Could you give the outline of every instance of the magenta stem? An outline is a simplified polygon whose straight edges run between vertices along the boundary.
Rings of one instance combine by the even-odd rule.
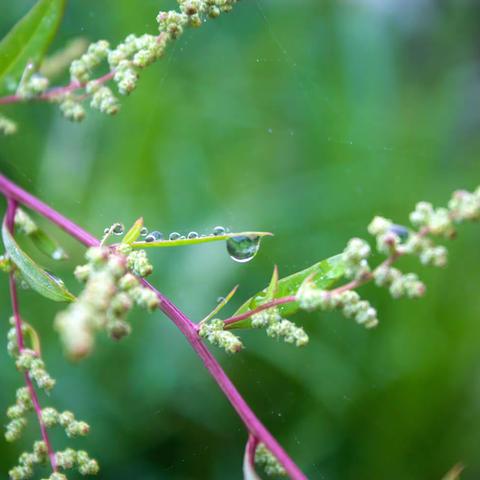
[[[214,379],[224,393],[250,433],[267,447],[283,466],[292,480],[306,480],[306,477],[257,417],[242,397],[232,382],[214,357],[201,340],[198,334],[196,325],[166,297],[157,290],[144,279],[143,284],[156,293],[160,301],[160,308],[181,331]],[[32,195],[20,188],[4,176],[0,174],[0,192],[10,200],[16,201],[30,208],[49,220],[86,246],[97,246],[100,242],[96,238],[68,219]]]
[[[50,441],[47,429],[42,418],[42,409],[39,402],[38,396],[28,371],[24,373],[25,382],[27,386],[32,403],[38,419],[42,438],[47,448],[49,459],[53,472],[57,471],[55,452]],[[25,350],[25,343],[22,328],[22,320],[20,314],[17,289],[14,273],[12,271],[9,276],[10,293],[17,337],[18,346],[20,354]],[[12,234],[14,233],[14,221],[17,205],[14,200],[8,199],[7,213],[5,219],[7,227]]]
[[[251,317],[256,314],[260,312],[283,304],[290,303],[297,301],[295,296],[287,296],[285,297],[281,297],[265,303],[261,305],[255,309],[229,318],[224,321],[225,326],[229,327],[228,326],[246,319]]]

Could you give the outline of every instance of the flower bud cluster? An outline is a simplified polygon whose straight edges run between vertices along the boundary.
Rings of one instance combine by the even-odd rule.
[[[224,349],[228,353],[236,353],[243,349],[243,345],[240,339],[230,331],[224,330],[224,321],[220,319],[210,319],[200,323],[199,335],[204,338],[210,343]]]
[[[36,224],[26,212],[20,208],[17,208],[14,221],[15,223],[15,227],[21,232],[27,235],[30,235],[38,231],[38,227]]]
[[[467,220],[475,221],[480,219],[480,186],[473,193],[463,190],[459,190],[454,192],[448,206],[452,216],[456,222]]]
[[[117,113],[120,107],[118,99],[114,95],[111,89],[103,84],[96,80],[94,80],[87,83],[86,87],[86,91],[91,97],[90,106],[94,109],[96,109],[103,113],[109,115],[113,115]]]
[[[309,339],[303,328],[297,326],[292,322],[282,318],[277,309],[274,308],[270,308],[254,314],[251,318],[252,328],[266,328],[267,335],[273,338],[282,339],[287,343],[293,344],[298,347],[304,346],[308,343]]]
[[[26,373],[28,372],[31,378],[35,381],[39,388],[43,389],[48,392],[55,386],[55,381],[46,370],[44,361],[40,358],[38,354],[32,350],[24,349],[18,354],[16,361],[16,366],[19,371]]]
[[[5,135],[12,135],[16,133],[17,131],[17,127],[16,123],[5,116],[1,114],[0,115],[0,133],[2,133]]]
[[[87,452],[81,450],[77,451],[68,447],[67,449],[55,453],[56,464],[58,469],[65,470],[76,468],[82,476],[89,475],[96,475],[99,471],[99,467],[97,461],[90,458]],[[9,476],[10,480],[24,480],[29,479],[34,475],[34,466],[44,464],[48,459],[48,450],[46,444],[42,441],[37,441],[34,445],[33,452],[26,452],[22,453],[19,459],[19,465],[9,471]],[[46,480],[66,480],[67,478],[65,474],[58,472],[53,472]]]
[[[374,280],[376,285],[382,287],[387,286],[393,298],[407,297],[412,298],[417,298],[422,296],[425,294],[426,288],[424,284],[419,280],[417,275],[413,273],[404,274],[399,270],[384,264],[375,269],[373,273]]]
[[[24,71],[21,79],[17,87],[16,95],[24,99],[29,99],[37,95],[44,93],[47,89],[49,85],[49,82],[47,78],[36,71],[35,65],[32,63],[28,63]]]
[[[74,358],[80,358],[88,354],[93,349],[95,332],[101,330],[106,330],[113,339],[118,340],[129,334],[132,329],[126,320],[128,314],[135,304],[151,311],[158,307],[159,299],[153,291],[142,286],[132,272],[137,275],[146,275],[152,272],[152,268],[144,251],[131,251],[128,256],[114,251],[108,247],[95,247],[88,250],[86,254],[87,264],[79,266],[75,269],[75,275],[79,281],[85,283],[85,288],[74,303],[65,310],[57,315],[56,326],[60,334],[67,352]]]
[[[427,202],[418,202],[414,210],[409,216],[411,223],[417,228],[427,228],[430,234],[437,236],[443,236],[449,238],[453,236],[455,232],[452,219],[450,212],[447,208],[440,208],[434,209],[431,203]]]
[[[60,102],[60,110],[64,117],[71,121],[78,122],[82,121],[85,117],[86,113],[84,108],[80,102],[76,100],[72,94],[68,94],[63,96]]]
[[[34,442],[33,452],[25,452],[20,455],[19,460],[19,465],[13,468],[9,472],[9,480],[23,480],[31,478],[33,475],[33,470],[36,465],[40,465],[46,462],[48,457],[48,451],[45,442],[41,441]]]
[[[255,462],[258,466],[262,467],[266,474],[270,476],[288,476],[285,470],[274,455],[267,448],[264,443],[259,443],[256,449],[255,456]]]
[[[85,421],[77,421],[73,413],[69,411],[65,411],[60,413],[55,409],[51,407],[47,407],[42,410],[41,414],[43,423],[48,429],[59,425],[64,429],[67,436],[72,438],[81,436],[85,436],[89,433],[90,427]]]
[[[109,43],[105,40],[100,40],[100,41],[90,44],[86,52],[78,59],[73,61],[70,66],[70,76],[73,83],[84,84],[89,81],[92,70],[101,64],[107,57],[109,53]]]
[[[340,309],[345,317],[354,319],[358,324],[363,325],[367,328],[372,328],[378,325],[377,311],[372,307],[368,301],[362,300],[356,292],[351,290],[336,293],[332,291],[323,290],[316,287],[313,282],[306,280],[297,293],[297,299],[302,309],[309,311],[320,309],[325,311],[329,310]]]
[[[370,268],[367,259],[371,252],[371,248],[367,242],[359,238],[352,238],[348,243],[342,255],[342,259],[345,265],[345,275],[349,278],[359,279],[370,273]]]

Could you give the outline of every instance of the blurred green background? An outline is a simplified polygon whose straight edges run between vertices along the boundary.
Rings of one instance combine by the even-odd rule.
[[[340,251],[351,236],[364,235],[367,223],[377,213],[404,223],[416,201],[427,200],[443,206],[454,188],[473,188],[480,183],[480,6],[477,1],[379,0],[244,0],[229,14],[187,33],[171,47],[166,57],[143,74],[137,91],[122,101],[122,112],[114,119],[92,112],[81,126],[67,123],[53,106],[41,104],[3,108],[21,124],[18,136],[0,139],[0,170],[96,235],[116,220],[128,224],[142,214],[150,229],[209,232],[217,223],[233,229],[264,229],[275,233],[252,262],[242,265],[230,261],[223,245],[209,245],[151,254],[156,269],[152,281],[194,319],[201,319],[236,283],[241,285],[233,307],[267,284],[275,263],[284,276]],[[451,264],[443,271],[416,267],[416,262],[404,263],[404,269],[417,268],[429,289],[422,301],[393,301],[386,292],[368,287],[363,292],[379,310],[381,325],[369,332],[336,314],[298,316],[312,337],[308,348],[298,349],[273,341],[260,332],[245,333],[246,351],[236,357],[214,352],[255,410],[310,478],[331,480],[440,479],[457,461],[467,465],[462,479],[480,479],[480,229],[468,224],[450,248]],[[102,338],[94,355],[78,365],[65,361],[51,321],[58,307],[27,291],[21,293],[23,315],[42,333],[45,360],[59,383],[50,400],[58,409],[72,409],[93,425],[91,437],[72,442],[101,460],[101,479],[240,479],[245,433],[242,425],[181,335],[163,315],[132,314],[134,334],[119,345]],[[155,32],[157,11],[175,6],[172,1],[70,1],[54,50],[77,36],[118,42],[129,33]],[[0,411],[7,409],[21,380],[4,348],[0,350]],[[20,446],[0,442],[0,476],[5,479],[21,448],[28,448],[38,431],[33,423]],[[79,288],[69,272],[82,261],[83,249],[60,233],[71,254],[71,263],[57,267],[38,257],[44,265],[62,275],[73,291]],[[3,35],[34,2],[23,0],[1,4],[0,31]],[[0,287],[3,323],[0,332],[5,337],[10,309],[4,276]],[[60,449],[66,442],[62,432],[55,432],[54,443]]]

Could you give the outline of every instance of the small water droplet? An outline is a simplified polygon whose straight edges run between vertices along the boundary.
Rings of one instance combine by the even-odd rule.
[[[180,240],[185,240],[186,238],[185,234],[184,236],[183,234],[181,237],[180,235]]]
[[[268,131],[269,134],[272,134],[273,133],[273,129],[271,128],[269,128]]]
[[[117,223],[112,226],[112,233],[115,235],[121,235],[123,234],[125,229],[124,225],[120,223]]]
[[[65,258],[65,252],[60,248],[56,248],[52,253],[52,258],[55,260],[60,260]]]
[[[163,240],[164,237],[162,233],[158,231],[153,231],[147,235],[145,239],[145,241],[150,243],[151,242]]]
[[[188,233],[188,239],[195,239],[199,237],[199,234],[196,232],[193,231]]]
[[[260,243],[260,237],[255,235],[242,235],[240,236],[232,237],[227,240],[226,244],[228,253],[233,260],[240,263],[244,263],[249,261],[254,258],[257,253],[259,249]]]
[[[148,235],[149,232],[147,227],[142,227],[140,231],[140,236],[144,237]]]
[[[213,235],[218,236],[224,235],[226,231],[227,230],[223,227],[221,226],[217,226],[213,228]]]
[[[171,232],[169,236],[169,240],[177,240],[181,237],[180,233],[176,232]]]
[[[220,303],[225,301],[225,298],[221,296],[217,298],[217,303]]]
[[[403,241],[407,240],[409,236],[409,232],[408,228],[402,225],[392,224],[389,230],[396,235]]]

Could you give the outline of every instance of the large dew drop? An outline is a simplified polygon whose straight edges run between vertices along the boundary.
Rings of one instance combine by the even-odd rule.
[[[228,253],[233,260],[240,263],[245,263],[253,259],[257,253],[259,249],[260,245],[260,237],[255,235],[248,236],[246,235],[242,235],[240,236],[232,237],[227,240],[226,244]]]

